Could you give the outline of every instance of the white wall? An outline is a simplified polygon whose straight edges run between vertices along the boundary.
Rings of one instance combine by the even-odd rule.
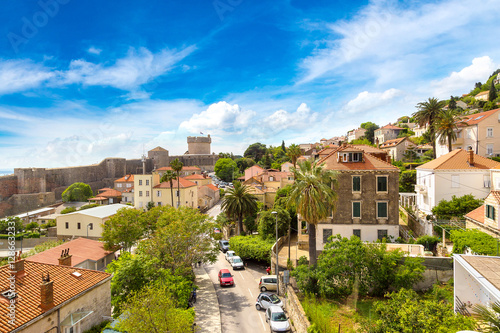
[[[323,229],[332,229],[332,235],[336,235],[339,234],[343,237],[350,238],[353,234],[353,229],[361,229],[361,240],[364,242],[375,242],[378,238],[378,230],[387,230],[388,236],[391,236],[395,238],[399,237],[399,225],[375,224],[326,224],[322,223],[317,225],[316,230],[316,234],[317,250],[324,250],[323,237]]]

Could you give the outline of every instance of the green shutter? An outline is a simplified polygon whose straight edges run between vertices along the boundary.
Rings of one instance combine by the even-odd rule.
[[[360,208],[361,204],[360,202],[353,202],[353,217],[359,218],[360,216],[361,218],[361,212]]]
[[[378,208],[378,212],[377,217],[380,218],[387,218],[387,203],[385,202],[379,202],[378,204],[377,202]]]
[[[355,192],[359,192],[360,190],[360,176],[353,176],[353,189],[351,189]]]

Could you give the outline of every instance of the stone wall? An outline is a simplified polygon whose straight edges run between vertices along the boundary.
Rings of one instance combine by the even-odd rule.
[[[425,257],[423,263],[427,270],[424,273],[424,280],[420,282],[413,286],[413,290],[426,290],[432,287],[436,283],[444,283],[453,277],[453,258],[449,257]]]
[[[281,272],[279,276],[280,296],[286,295],[285,305],[284,309],[288,316],[296,332],[301,333],[307,333],[307,328],[311,325],[299,300],[292,286],[294,284],[292,281],[292,285],[287,285],[285,289],[283,282],[283,273]],[[293,280],[291,277],[290,280]]]
[[[209,134],[207,137],[190,137],[192,136],[187,137],[188,149],[188,154],[209,154],[212,152],[210,151],[211,145],[211,139]]]
[[[41,207],[47,206],[55,203],[56,199],[53,192],[46,192],[42,193],[22,194],[15,194],[0,203],[0,218],[2,217],[21,214],[31,210],[35,210]]]
[[[12,175],[2,176],[0,176],[0,201],[13,195],[18,193],[17,184],[17,178],[13,173]]]

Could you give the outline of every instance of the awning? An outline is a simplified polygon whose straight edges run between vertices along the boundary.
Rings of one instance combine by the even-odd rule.
[[[73,326],[94,312],[92,311],[86,311],[82,312],[76,312],[71,314],[64,319],[60,324],[62,326],[69,326],[69,327]]]

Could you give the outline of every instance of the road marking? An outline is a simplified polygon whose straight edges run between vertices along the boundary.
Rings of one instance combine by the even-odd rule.
[[[241,272],[239,272],[239,273],[243,280],[245,280]]]
[[[263,314],[259,313],[259,317],[263,326],[264,330],[266,330],[266,326],[265,326],[263,318],[262,320],[262,315]]]
[[[250,294],[253,299],[254,297],[250,289],[248,288]]]

